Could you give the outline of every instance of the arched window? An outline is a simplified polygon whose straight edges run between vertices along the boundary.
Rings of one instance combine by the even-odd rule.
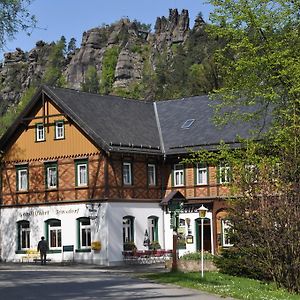
[[[18,250],[25,250],[30,248],[30,225],[29,221],[22,220],[17,222],[17,227],[18,233],[17,231],[18,237],[17,243],[18,247]]]
[[[51,250],[61,250],[62,244],[61,236],[62,238],[61,229],[61,220],[55,219],[50,219],[46,221],[45,220],[46,226],[46,239],[48,242],[50,251]]]
[[[91,229],[90,218],[84,217],[82,217],[77,219],[77,230],[78,234],[77,238],[78,244],[77,246],[78,250],[90,250],[91,248]]]
[[[158,241],[158,217],[154,216],[150,216],[149,218],[148,216],[148,225],[149,239],[150,243],[154,241]]]
[[[131,242],[133,243],[134,241],[134,217],[130,216],[127,216],[123,217],[123,244]]]

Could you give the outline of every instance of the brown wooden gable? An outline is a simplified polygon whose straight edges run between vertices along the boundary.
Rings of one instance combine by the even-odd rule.
[[[74,157],[86,155],[93,153],[98,153],[99,149],[89,140],[75,123],[70,120],[51,100],[51,99],[41,92],[40,98],[27,116],[23,116],[17,129],[12,135],[11,142],[4,155],[4,161],[12,161],[16,162],[45,159],[54,159],[60,157]],[[55,121],[64,121],[64,139],[55,139]],[[45,130],[45,141],[36,142],[36,125],[39,123],[44,124]]]

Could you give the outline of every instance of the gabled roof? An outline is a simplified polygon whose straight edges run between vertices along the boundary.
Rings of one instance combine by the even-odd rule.
[[[37,102],[41,100],[42,93],[45,93],[62,111],[66,115],[86,133],[98,147],[106,151],[136,152],[141,153],[161,154],[160,144],[157,125],[153,108],[153,103],[144,101],[124,99],[120,97],[110,96],[103,96],[96,94],[81,92],[75,90],[45,86],[42,86],[21,114],[18,119],[1,139],[0,143],[2,150],[4,145],[15,131],[22,120],[27,115]]]
[[[245,138],[249,138],[254,128],[263,128],[263,119],[260,123],[257,121],[245,122],[239,121],[218,128],[213,121],[214,114],[213,103],[207,96],[198,96],[176,100],[161,101],[156,103],[157,110],[161,131],[161,138],[163,141],[163,146],[166,154],[176,154],[185,153],[188,148],[196,150],[200,148],[204,148],[214,150],[220,145],[220,140],[235,147],[240,145],[237,137]],[[255,109],[250,107],[248,110]]]
[[[231,124],[218,129],[213,122],[213,110],[212,103],[207,96],[202,96],[173,100],[154,102],[126,99],[114,96],[105,96],[77,91],[70,89],[42,86],[15,122],[0,140],[0,147],[2,151],[18,129],[20,125],[42,98],[43,93],[47,95],[60,110],[69,118],[100,148],[108,152],[143,153],[162,155],[168,155],[185,153],[190,149],[206,148],[216,150],[221,140],[234,146],[239,146],[238,137],[246,138],[250,136],[250,132],[258,123],[241,123]]]

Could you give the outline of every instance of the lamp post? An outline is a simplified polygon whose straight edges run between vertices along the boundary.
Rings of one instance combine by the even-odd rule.
[[[207,208],[203,206],[203,203],[202,206],[198,209],[200,220],[201,218],[201,276],[203,279],[204,273],[204,261],[203,256],[204,252],[203,241],[203,234],[204,220],[206,216],[206,214],[208,210]]]
[[[89,217],[92,221],[93,220],[97,219],[98,215],[98,212],[100,208],[101,204],[100,203],[94,204],[96,203],[89,203],[87,204],[86,205],[87,210],[88,208]]]

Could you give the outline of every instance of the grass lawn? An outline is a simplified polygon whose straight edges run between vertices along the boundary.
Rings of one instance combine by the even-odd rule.
[[[200,273],[192,273],[170,272],[168,273],[161,273],[145,275],[145,277],[162,283],[169,283],[184,287],[197,289],[208,292],[237,299],[270,300],[280,299],[281,300],[300,300],[300,295],[291,294],[281,289],[278,290],[274,284],[268,284],[255,280],[239,277],[230,276],[216,272],[206,272],[202,280]]]

